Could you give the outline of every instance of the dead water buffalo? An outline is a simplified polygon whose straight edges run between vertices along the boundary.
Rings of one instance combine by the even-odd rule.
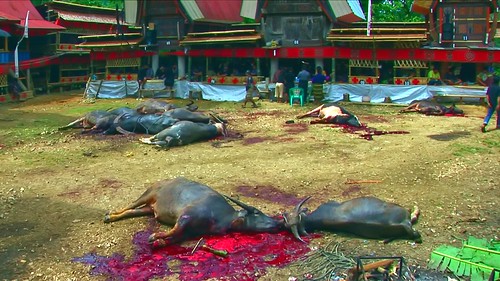
[[[113,114],[106,110],[95,110],[90,112],[70,123],[57,129],[62,130],[73,128],[82,128],[86,130],[83,132],[102,132],[108,129],[112,125],[116,115]]]
[[[422,113],[428,115],[443,115],[448,114],[457,115],[461,115],[464,113],[463,110],[459,109],[454,105],[447,107],[438,103],[434,101],[426,100],[416,100],[411,102],[409,106],[401,110],[400,113],[413,112],[417,112]]]
[[[199,141],[212,139],[220,135],[225,135],[225,124],[221,123],[209,124],[196,123],[189,121],[179,121],[170,127],[149,138],[143,138],[139,140],[142,142],[148,144],[158,145],[164,147],[182,146]]]
[[[155,246],[163,246],[167,244],[177,243],[203,235],[222,235],[228,232],[242,232],[246,233],[257,232],[275,232],[281,230],[283,225],[282,220],[271,218],[257,209],[229,197],[225,197],[206,185],[180,177],[175,179],[159,181],[146,190],[137,200],[123,210],[105,214],[104,222],[108,223],[127,218],[143,216],[154,216],[158,222],[166,225],[173,226],[168,232],[161,232],[153,233],[148,240]],[[244,209],[237,211],[228,203],[227,199]]]
[[[155,99],[149,99],[141,103],[136,107],[136,111],[140,113],[141,114],[161,114],[169,110],[174,109],[179,107],[174,104],[163,101]],[[190,111],[196,111],[198,108],[198,106],[194,105],[194,101],[191,100],[184,108]]]
[[[171,109],[163,113],[164,116],[166,116],[182,121],[191,121],[197,123],[203,123],[207,124],[212,120],[211,117],[198,112],[193,112],[187,109],[183,108],[174,108],[176,109]]]
[[[112,115],[118,116],[124,114],[126,114],[130,116],[137,115],[138,115],[138,112],[134,109],[127,107],[121,107],[111,110],[109,110],[109,113],[114,114]]]
[[[180,120],[174,119],[169,116],[163,115],[148,114],[146,115],[131,115],[123,114],[116,117],[114,121],[113,126],[119,132],[126,135],[135,133],[142,134],[157,134],[166,129],[170,127]]]
[[[299,203],[291,213],[284,214],[285,226],[289,228],[296,238],[302,241],[299,234],[307,235],[307,232],[312,232],[317,230],[344,233],[371,239],[384,239],[388,242],[397,239],[405,239],[412,240],[418,243],[422,243],[421,234],[412,228],[412,224],[416,222],[418,215],[418,208],[411,215],[407,210],[396,204],[385,202],[377,198],[371,197],[363,197],[357,198],[340,203],[335,201],[328,202],[321,205],[314,211],[307,214],[305,209],[301,209],[303,204],[311,197],[307,197]]]
[[[327,103],[320,106],[302,115],[297,116],[298,120],[307,117],[314,117],[319,118],[309,122],[312,124],[316,124],[321,123],[326,124],[330,123],[333,124],[345,124],[350,125],[356,127],[361,127],[361,124],[356,116],[345,109],[339,106],[334,103]]]

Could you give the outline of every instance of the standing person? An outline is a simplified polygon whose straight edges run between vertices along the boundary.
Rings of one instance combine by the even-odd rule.
[[[169,68],[166,68],[165,75],[164,84],[166,87],[167,91],[171,93],[172,89],[174,85],[175,79],[174,66],[176,67],[176,65],[175,65]]]
[[[257,106],[253,99],[253,95],[255,87],[252,75],[250,70],[247,70],[246,72],[246,76],[247,75],[245,84],[246,88],[246,94],[244,102],[245,103],[241,106],[244,108],[246,107],[247,102],[251,102],[253,108],[256,108]]]
[[[280,66],[273,77],[273,81],[271,82],[275,83],[275,96],[276,102],[283,102],[284,86],[285,78],[284,80],[285,72]]]
[[[148,65],[143,65],[141,69],[138,72],[138,78],[139,88],[142,89],[144,88],[144,86],[146,79],[147,75]]]
[[[147,65],[146,68],[146,77],[145,75],[146,80],[151,79],[155,78],[154,77],[154,72],[150,65]]]
[[[499,87],[500,77],[498,76],[493,76],[493,80],[492,84],[488,88],[486,93],[488,105],[487,115],[485,116],[481,130],[483,133],[486,132],[486,128],[492,116],[494,111],[496,111],[496,129],[500,129],[500,85]]]
[[[307,67],[304,63],[302,70],[298,73],[297,77],[299,82],[299,87],[303,89],[304,91],[304,100],[307,101],[308,101],[308,85],[310,78],[311,80],[311,74],[307,71]]]

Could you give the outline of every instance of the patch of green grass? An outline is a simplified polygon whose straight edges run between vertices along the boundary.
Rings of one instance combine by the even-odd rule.
[[[453,151],[453,155],[459,157],[464,157],[470,155],[484,154],[488,154],[492,152],[489,148],[480,146],[475,146],[463,144],[456,143],[452,145]]]
[[[500,148],[500,139],[491,138],[487,138],[482,141],[487,147],[492,148]]]

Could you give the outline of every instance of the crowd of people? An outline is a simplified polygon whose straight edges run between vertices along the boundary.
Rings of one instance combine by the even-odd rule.
[[[305,101],[309,98],[308,93],[308,85],[310,80],[314,84],[322,84],[330,81],[330,76],[326,72],[321,66],[316,66],[316,72],[312,75],[308,70],[307,64],[303,63],[301,71],[297,73],[293,73],[293,68],[284,66],[279,68],[273,75],[272,82],[275,83],[275,88],[274,99],[278,102],[288,102],[289,94],[288,94],[290,89],[297,85],[299,87],[303,89],[304,97]]]
[[[142,90],[147,80],[155,79],[164,81],[164,84],[167,90],[171,90],[173,88],[175,80],[179,76],[177,66],[176,64],[171,65],[170,67],[166,67],[162,64],[155,73],[149,64],[144,64],[141,68],[138,73],[138,78],[139,86]]]

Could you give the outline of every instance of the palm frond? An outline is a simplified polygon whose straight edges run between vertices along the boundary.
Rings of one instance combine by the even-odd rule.
[[[434,250],[431,255],[428,267],[443,272],[447,270],[453,273],[459,277],[465,276],[469,276],[472,281],[478,281],[487,280],[493,274],[493,281],[500,277],[500,241],[488,241],[485,239],[480,239],[470,236],[468,239],[463,241],[462,249],[451,246],[443,245]]]

